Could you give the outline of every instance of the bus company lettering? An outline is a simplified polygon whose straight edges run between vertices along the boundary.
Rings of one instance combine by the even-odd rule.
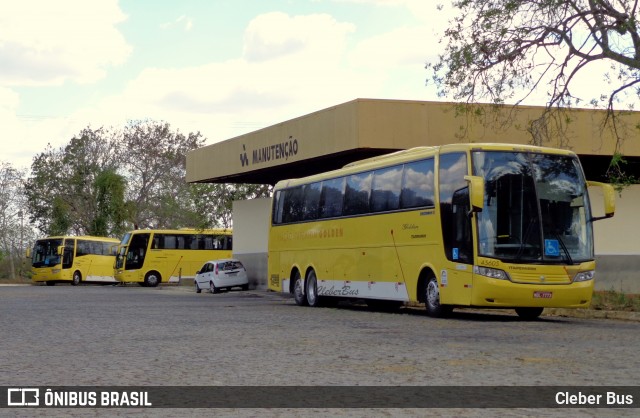
[[[341,238],[344,236],[344,232],[343,228],[339,228],[323,228],[300,232],[285,233],[282,237],[283,240],[295,240],[314,239],[337,238]]]
[[[291,136],[289,136],[288,140],[275,144],[252,150],[251,152],[252,156],[251,160],[248,158],[245,145],[243,145],[243,151],[240,155],[240,160],[242,167],[252,164],[259,164],[282,159],[288,160],[289,158],[298,154],[299,148],[299,141]]]
[[[353,289],[349,286],[344,285],[340,288],[335,288],[335,285],[328,288],[324,286],[319,286],[317,289],[318,295],[323,296],[358,296],[359,291],[357,289]]]

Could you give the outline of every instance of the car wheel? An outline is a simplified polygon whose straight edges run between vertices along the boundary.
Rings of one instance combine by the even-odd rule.
[[[426,292],[425,297],[425,304],[428,315],[434,317],[442,317],[447,315],[451,312],[452,308],[448,306],[440,304],[439,289],[437,280],[435,277],[431,277],[428,282],[425,289]]]
[[[195,280],[194,279],[195,289],[196,293],[201,293],[202,289],[200,289],[197,281]]]
[[[532,308],[515,308],[515,310],[517,314],[521,319],[526,320],[534,320],[538,318],[542,313],[544,309],[545,308],[539,307],[536,307]]]
[[[299,272],[297,270],[293,277],[294,285],[293,291],[295,303],[299,306],[306,306],[308,303],[304,293],[303,287],[303,283]]]
[[[219,290],[211,280],[210,283],[210,292],[211,294],[215,294],[219,292]]]
[[[306,287],[306,296],[307,302],[309,306],[314,307],[320,306],[320,297],[317,292],[317,279],[315,271],[311,270],[307,276],[305,283]]]
[[[73,274],[72,278],[71,285],[76,286],[80,284],[81,280],[81,274],[79,271],[75,271]]]
[[[147,273],[144,280],[144,282],[145,286],[150,287],[155,287],[159,285],[161,281],[161,277],[159,273],[154,271]]]

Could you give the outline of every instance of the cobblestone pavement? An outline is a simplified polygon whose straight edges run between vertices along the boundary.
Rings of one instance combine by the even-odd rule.
[[[356,304],[334,308],[304,308],[296,306],[292,299],[264,291],[234,291],[220,294],[196,293],[190,288],[177,286],[158,288],[60,285],[55,287],[37,286],[0,287],[0,386],[207,386],[230,385],[255,386],[306,385],[330,386],[371,385],[448,385],[507,386],[514,385],[593,386],[597,385],[638,386],[640,331],[638,322],[560,317],[545,317],[537,321],[521,321],[511,311],[486,313],[455,311],[451,319],[429,319],[422,309],[406,308],[396,313],[377,312]],[[508,415],[515,416],[635,416],[638,410],[470,410],[458,409],[421,410],[389,409],[378,410],[338,409],[314,410],[157,410],[138,411],[139,416],[231,415],[252,416],[426,416]],[[132,410],[29,410],[27,415],[129,415]],[[16,410],[0,410],[0,415],[12,415]]]

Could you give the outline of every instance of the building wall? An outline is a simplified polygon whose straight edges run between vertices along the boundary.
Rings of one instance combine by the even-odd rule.
[[[257,199],[245,201],[233,201],[233,234],[234,238],[233,249],[233,257],[242,261],[247,270],[250,288],[267,289],[267,257],[269,222],[271,207],[271,198]]]
[[[596,262],[596,279],[595,286],[596,290],[615,290],[620,292],[640,294],[640,218],[637,213],[640,206],[640,185],[634,185],[627,188],[616,196],[616,212],[613,218],[599,220],[594,223],[594,231]],[[589,188],[590,195],[595,216],[603,216],[602,194],[600,188]]]

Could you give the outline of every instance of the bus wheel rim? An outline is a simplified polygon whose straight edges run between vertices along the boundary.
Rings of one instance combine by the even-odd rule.
[[[427,290],[427,300],[426,302],[432,307],[438,307],[440,303],[439,302],[439,290],[437,286],[437,281],[433,280],[428,283]]]

